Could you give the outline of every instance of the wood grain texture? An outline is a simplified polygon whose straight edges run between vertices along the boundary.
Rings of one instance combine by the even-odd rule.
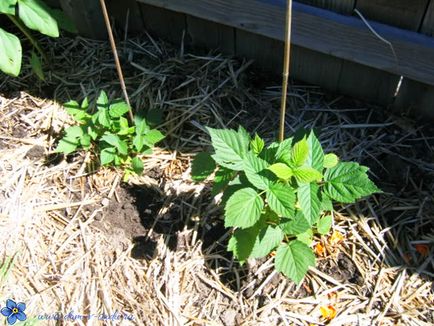
[[[146,5],[141,5],[140,7],[142,15],[144,25],[147,30],[161,37],[166,40],[174,43],[178,45],[182,42],[183,34],[186,28],[186,21],[185,14],[177,12],[169,11],[162,9],[158,7]]]
[[[114,27],[117,28],[125,29],[127,21],[127,15],[128,17],[128,32],[142,32],[144,27],[139,5],[135,0],[124,0],[120,1],[116,0],[106,1],[108,9],[109,16],[113,19],[114,17]]]
[[[80,34],[90,38],[99,39],[107,39],[107,32],[102,13],[99,0],[60,0],[61,7],[67,15],[71,18]]]
[[[421,27],[421,32],[430,36],[434,36],[434,0],[431,0],[426,12],[425,17],[423,23]]]
[[[217,49],[223,53],[231,55],[235,55],[235,32],[234,28],[199,18],[187,15],[187,30],[192,42],[193,46],[205,47],[209,49]]]
[[[415,31],[418,31],[423,19],[427,5],[429,0],[358,0],[356,8],[363,14],[365,18],[385,23],[391,25]]]
[[[431,86],[424,84],[408,79],[404,79],[397,97],[396,98],[393,106],[395,110],[401,113],[415,117],[420,118],[421,116],[424,117],[434,118],[434,86]]]
[[[356,1],[354,0],[295,0],[298,2],[330,10],[341,13],[347,14],[351,14],[355,6]]]
[[[374,36],[359,18],[340,15],[327,11],[300,4],[294,5],[293,16],[293,44],[325,54],[389,72],[393,74],[402,75],[411,79],[429,84],[434,85],[434,65],[432,64],[434,56],[434,39],[415,33],[375,23],[372,23],[373,28],[392,43],[398,58],[397,62],[389,46]],[[284,26],[285,14],[281,7],[258,1],[252,1],[247,8],[244,0],[233,0],[229,2],[222,0],[203,0],[199,1],[187,0],[138,0],[148,3],[195,16],[275,39],[284,40]]]

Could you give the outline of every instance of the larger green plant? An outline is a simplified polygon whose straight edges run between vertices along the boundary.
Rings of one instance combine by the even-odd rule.
[[[136,115],[134,124],[131,124],[126,117],[129,110],[127,103],[121,100],[116,100],[110,103],[106,93],[102,90],[96,102],[96,110],[91,109],[87,98],[84,99],[81,104],[75,101],[70,101],[64,105],[66,110],[78,124],[65,129],[63,138],[59,142],[56,151],[65,154],[69,154],[81,148],[86,150],[90,150],[98,155],[101,165],[112,165],[121,167],[125,169],[125,179],[133,172],[141,175],[144,165],[138,154],[151,154],[153,146],[164,138],[164,135],[159,131],[150,127],[144,118]]]
[[[313,132],[304,132],[302,136],[287,139],[279,143],[275,142],[266,147],[263,140],[257,135],[252,139],[241,126],[238,131],[208,128],[215,154],[200,153],[195,157],[192,167],[192,178],[196,181],[203,181],[215,171],[212,193],[215,195],[223,190],[222,205],[224,204],[225,226],[235,228],[227,248],[242,262],[249,258],[262,258],[275,250],[275,268],[297,283],[301,282],[309,267],[315,265],[315,256],[310,247],[314,233],[327,234],[332,224],[332,218],[329,212],[333,209],[332,200],[344,203],[352,203],[363,197],[380,191],[367,176],[368,168],[353,162],[340,162],[336,154],[325,154],[319,141]]]
[[[74,32],[75,28],[67,17],[59,10],[55,10],[51,9],[39,0],[0,0],[0,14],[6,15],[21,31],[24,35],[31,43],[37,52],[33,51],[30,62],[35,73],[42,79],[44,78],[40,56],[45,57],[44,53],[37,42],[30,33],[30,30],[34,30],[51,37],[59,37],[59,30],[58,23],[62,29],[69,31]],[[0,70],[12,76],[18,76],[21,70],[22,60],[22,49],[20,39],[15,35],[0,28]],[[36,52],[40,53],[37,56]]]

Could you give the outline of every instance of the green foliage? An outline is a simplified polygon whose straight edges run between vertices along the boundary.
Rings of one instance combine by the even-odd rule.
[[[213,195],[223,190],[222,205],[224,204],[225,226],[235,228],[227,247],[241,263],[250,258],[258,258],[266,256],[275,250],[275,268],[297,283],[301,282],[309,267],[315,265],[315,257],[311,245],[314,233],[327,234],[332,226],[332,217],[328,212],[333,209],[332,200],[348,203],[352,203],[361,198],[380,191],[367,176],[368,168],[352,162],[340,162],[336,154],[324,154],[321,144],[313,131],[304,133],[302,138],[290,138],[278,143],[273,143],[266,147],[264,142],[257,134],[252,140],[246,131],[240,127],[238,131],[232,130],[220,130],[208,128],[215,153],[211,155],[207,154],[198,154],[193,162],[192,177],[194,181],[203,181],[215,172]]]
[[[59,26],[63,29],[73,32],[75,30],[71,21],[64,15],[62,11],[51,9],[44,4],[42,0],[0,0],[0,14],[6,15],[23,33],[40,55],[45,56],[38,44],[31,34],[30,29],[51,37],[59,37]],[[21,70],[22,56],[22,50],[21,43],[18,37],[0,28],[0,63],[0,70],[14,77],[18,76]],[[42,60],[33,50],[32,53],[30,63],[35,74],[42,80],[44,80],[44,75],[42,71]]]
[[[125,174],[127,178],[130,173],[142,174],[144,165],[138,154],[151,154],[153,146],[164,138],[163,134],[156,129],[151,129],[145,120],[139,117],[135,117],[135,125],[131,125],[126,116],[129,110],[128,106],[125,102],[118,100],[110,103],[105,92],[102,90],[96,102],[96,110],[90,110],[88,100],[86,97],[81,104],[75,101],[71,101],[65,104],[65,109],[73,118],[79,124],[65,129],[63,138],[59,142],[56,151],[66,154],[69,154],[81,148],[87,150],[91,150],[99,155],[100,164],[118,166],[125,168]]]

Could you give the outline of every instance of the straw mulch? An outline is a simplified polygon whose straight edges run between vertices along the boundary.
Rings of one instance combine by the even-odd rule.
[[[192,154],[210,147],[203,126],[232,127],[242,124],[251,132],[257,132],[269,141],[276,137],[280,88],[267,85],[250,68],[250,62],[231,59],[217,54],[198,55],[188,54],[149,37],[127,40],[120,48],[132,104],[135,108],[165,114],[161,127],[168,136],[147,160],[144,176],[131,178],[129,185],[122,184],[120,172],[108,168],[96,169],[85,152],[65,158],[52,154],[57,138],[63,127],[71,122],[59,102],[96,95],[101,88],[107,90],[111,97],[120,97],[120,92],[110,50],[106,43],[77,38],[42,41],[53,57],[53,68],[42,84],[25,69],[20,79],[3,78],[0,89],[4,92],[0,99],[0,243],[0,289],[3,299],[10,298],[27,303],[26,313],[31,321],[58,312],[64,321],[42,321],[42,324],[111,325],[293,325],[323,324],[344,325],[428,325],[434,322],[433,249],[434,131],[426,126],[389,114],[375,107],[349,99],[326,94],[316,87],[292,84],[286,124],[288,135],[300,127],[321,129],[321,141],[328,151],[334,151],[345,160],[355,160],[371,167],[372,177],[385,193],[365,199],[354,205],[336,206],[333,234],[314,240],[325,248],[318,256],[317,263],[299,287],[273,271],[272,257],[240,266],[225,249],[229,234],[222,225],[222,213],[209,193],[210,184],[193,184],[188,176]],[[321,308],[336,309],[336,317],[329,322],[321,313]],[[122,318],[118,320],[97,320],[102,314]],[[123,319],[119,314],[132,315],[132,320]]]

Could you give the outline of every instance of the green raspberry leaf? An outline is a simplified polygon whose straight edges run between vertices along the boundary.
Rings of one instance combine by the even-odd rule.
[[[339,162],[339,158],[334,154],[333,153],[329,153],[324,156],[324,167],[327,168],[332,168],[336,166]]]
[[[297,211],[295,215],[295,218],[291,219],[282,219],[279,225],[279,229],[280,227],[284,233],[288,235],[296,235],[301,234],[305,232],[311,227],[309,223],[306,219],[301,211]]]
[[[145,133],[144,136],[143,141],[144,139],[144,143],[150,147],[152,147],[157,143],[164,139],[165,137],[160,131],[156,129],[152,129]]]
[[[290,217],[294,217],[295,205],[295,196],[293,188],[288,185],[283,184],[279,183],[274,183],[269,186],[266,192],[266,198],[269,205],[271,209],[281,216]]]
[[[294,176],[299,184],[308,183],[316,181],[321,180],[323,176],[322,175],[319,171],[310,167],[302,166],[304,167],[299,167],[294,169],[293,172]]]
[[[42,66],[42,62],[40,58],[35,52],[36,51],[31,51],[31,54],[30,63],[33,71],[37,76],[40,80],[45,81],[45,78]]]
[[[255,134],[255,136],[253,140],[250,143],[251,150],[257,155],[261,153],[264,148],[265,144],[264,140],[257,135],[259,134]]]
[[[257,237],[259,232],[259,228],[255,224],[255,226],[249,228],[243,229],[236,229],[234,233],[230,239],[228,243],[228,251],[233,252],[234,256],[239,260],[241,264],[250,257]]]
[[[144,167],[143,161],[138,157],[136,155],[131,161],[133,171],[138,175],[141,175],[143,173]]]
[[[2,13],[10,15],[15,15],[16,7],[17,0],[1,0],[0,3],[0,13]]]
[[[80,138],[80,143],[83,148],[88,149],[90,147],[91,143],[91,136],[88,134],[83,134]]]
[[[292,152],[292,147],[293,137],[286,139],[279,143],[276,152],[275,157],[276,161],[281,162],[288,164],[292,164],[291,160]]]
[[[268,170],[272,171],[278,178],[286,181],[290,179],[293,175],[293,170],[287,165],[283,163],[276,163],[268,167]]]
[[[19,17],[26,26],[30,29],[38,31],[48,36],[55,37],[59,37],[59,31],[57,21],[52,17],[50,13],[50,9],[42,2],[38,0],[18,0],[18,11]]]
[[[65,129],[66,137],[71,139],[76,138],[78,138],[82,136],[83,134],[83,129],[79,126],[72,126]]]
[[[368,168],[360,165],[354,162],[341,162],[331,169],[327,169],[324,177],[325,181],[324,190],[329,197],[343,203],[353,203],[357,200],[365,196],[372,195],[370,194],[381,192],[369,178],[367,174]]]
[[[103,90],[102,90],[99,95],[97,101],[97,108],[100,109],[108,109],[109,107],[109,102],[108,97],[105,91]]]
[[[22,49],[21,44],[19,38],[12,34],[7,32],[0,28],[0,70],[7,74],[15,77],[19,75],[21,69],[22,55]]]
[[[266,161],[257,156],[252,152],[248,152],[245,156],[243,163],[244,171],[249,182],[257,188],[262,190],[267,189],[272,182],[275,181],[275,177],[271,172],[267,170],[268,164]]]
[[[309,246],[312,244],[313,238],[313,232],[311,228],[309,228],[309,229],[302,233],[296,235],[297,240],[298,240]]]
[[[307,138],[304,138],[299,141],[293,146],[291,151],[292,153],[291,160],[291,164],[296,167],[299,167],[303,165],[307,160],[309,156],[309,144],[306,139]]]
[[[317,231],[322,235],[328,234],[330,230],[332,225],[332,216],[330,215],[328,215],[323,217],[318,221],[317,226]]]
[[[208,153],[198,153],[195,157],[192,162],[191,176],[192,178],[195,182],[199,182],[204,180],[210,175],[213,173],[216,167],[215,161],[212,158]]]
[[[275,267],[277,271],[281,272],[296,283],[299,284],[303,279],[308,270],[309,266],[315,266],[315,257],[311,249],[305,244],[297,240],[293,240],[287,244],[281,244],[278,248],[276,253],[275,262]]]
[[[117,100],[117,101],[111,104],[109,108],[109,113],[111,117],[116,118],[122,117],[123,115],[129,111],[129,107],[127,103],[123,101],[119,100]]]
[[[136,132],[137,135],[143,135],[149,131],[150,129],[150,128],[147,122],[143,117],[136,115],[134,118],[135,122]]]
[[[283,239],[284,235],[282,231],[279,227],[269,225],[266,227],[261,229],[255,240],[253,248],[250,255],[251,258],[261,258],[266,256],[280,244]]]
[[[235,177],[235,172],[231,170],[227,169],[223,167],[219,167],[215,175],[213,189],[212,187],[211,196],[215,196],[228,186],[229,182]]]
[[[113,146],[117,149],[119,153],[123,155],[127,155],[128,153],[128,147],[126,143],[122,140],[120,139],[118,135],[109,133],[105,133],[101,138],[101,141],[103,141]]]
[[[60,140],[57,147],[55,151],[59,153],[63,153],[66,155],[67,155],[75,151],[79,145],[79,142],[76,137],[72,137],[70,138],[65,136],[65,137]]]
[[[243,128],[238,131],[233,130],[217,129],[210,128],[208,127],[207,129],[211,137],[211,141],[215,151],[213,158],[218,164],[229,169],[239,171],[243,170],[243,159],[248,151],[250,138]]]
[[[254,225],[260,218],[264,203],[261,197],[257,194],[255,190],[251,188],[244,188],[235,192],[229,199],[226,204],[225,209],[225,227],[233,227],[248,228]]]
[[[298,189],[298,198],[299,204],[303,212],[304,216],[311,226],[317,222],[320,215],[321,208],[321,204],[320,191],[319,186],[315,183],[311,183],[309,184],[302,184]]]
[[[309,135],[307,139],[308,146],[309,148],[309,154],[306,163],[306,165],[318,171],[323,171],[324,153],[321,144],[315,134],[313,130],[312,130]]]

